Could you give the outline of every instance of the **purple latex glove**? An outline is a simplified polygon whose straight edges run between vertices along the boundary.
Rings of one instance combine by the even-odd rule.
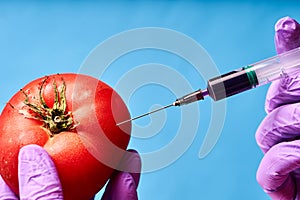
[[[300,74],[291,77],[285,78],[272,83],[267,94],[265,108],[268,114],[262,122],[257,131],[256,136],[257,143],[265,154],[258,169],[257,175],[257,179],[259,183],[265,191],[273,199],[287,200],[300,199],[300,112]],[[281,53],[300,46],[300,26],[295,20],[288,17],[286,17],[279,20],[275,26],[275,42],[277,53]]]
[[[138,198],[137,192],[136,190],[138,186],[140,177],[140,173],[132,173],[115,171],[113,175],[111,177],[104,194],[101,200],[137,200]],[[141,170],[141,160],[139,155],[136,151],[132,150],[128,150],[129,153],[125,154],[122,161],[121,162],[122,166],[121,167],[125,169],[128,169],[128,171],[136,172],[140,172]]]
[[[42,147],[35,145],[29,145],[22,148],[19,153],[19,161],[18,165],[19,177],[19,190],[21,200],[42,199],[48,200],[53,199],[57,199],[58,200],[63,199],[61,186],[54,164],[47,153]],[[0,199],[4,199],[15,200],[19,199],[8,187],[0,176]]]
[[[19,162],[18,171],[19,169],[20,198],[17,197],[8,187],[0,176],[0,199],[15,200],[29,200],[33,199],[54,200],[62,200],[63,198],[61,186],[54,164],[45,150],[37,145],[28,145],[20,149],[19,158]],[[105,200],[137,200],[137,194],[136,190],[139,182],[140,174],[138,173],[115,172],[110,180],[102,199]],[[140,171],[141,167],[141,161],[137,152],[131,150],[132,153],[128,154],[123,159],[123,164],[134,167],[134,171]]]

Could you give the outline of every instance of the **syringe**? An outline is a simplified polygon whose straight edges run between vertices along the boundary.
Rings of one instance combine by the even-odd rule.
[[[203,100],[205,96],[210,96],[213,100],[217,101],[225,98],[245,91],[256,87],[261,86],[276,80],[290,76],[296,73],[300,73],[300,48],[296,48],[289,51],[264,60],[233,71],[217,77],[210,79],[207,84],[207,89],[202,90],[200,89],[196,91],[177,99],[171,104],[144,114],[124,121],[117,124],[120,125],[128,122],[145,116],[164,109],[173,106],[179,106],[188,104],[199,100]]]

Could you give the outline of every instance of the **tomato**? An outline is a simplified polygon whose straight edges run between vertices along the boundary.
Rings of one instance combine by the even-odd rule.
[[[65,200],[87,200],[100,190],[105,184],[118,164],[125,152],[130,138],[131,128],[131,123],[127,123],[116,127],[116,123],[130,118],[128,110],[121,98],[111,87],[97,79],[89,76],[77,74],[56,74],[34,80],[27,85],[13,96],[4,108],[0,117],[0,174],[5,181],[14,192],[18,195],[18,152],[22,146],[30,144],[36,144],[41,146],[46,150],[53,160],[57,169],[62,185]]]

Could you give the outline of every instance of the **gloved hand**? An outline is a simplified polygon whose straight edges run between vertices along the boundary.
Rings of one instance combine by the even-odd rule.
[[[264,190],[273,199],[287,200],[300,199],[300,102],[300,72],[299,74],[273,82],[270,87],[267,94],[265,107],[267,115],[257,130],[256,137],[257,143],[265,154],[258,169],[257,176],[257,180]],[[293,18],[286,17],[279,20],[275,26],[275,42],[277,53],[282,53],[300,46],[300,26]]]
[[[19,172],[20,198],[17,197],[8,187],[0,176],[0,200],[17,200],[19,199],[24,200],[38,199],[49,200],[62,200],[63,198],[61,186],[54,164],[50,157],[44,149],[37,145],[28,145],[20,149],[18,170]],[[111,178],[104,194],[101,200],[137,200],[137,192],[136,190],[139,182],[140,174],[136,173],[118,172],[116,171]],[[135,169],[141,166],[140,158],[137,152],[130,150],[134,152],[128,156],[131,156],[123,158],[122,163],[126,165],[135,165]]]

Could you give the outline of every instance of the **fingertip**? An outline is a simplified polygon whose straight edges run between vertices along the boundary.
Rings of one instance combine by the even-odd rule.
[[[108,184],[102,197],[102,200],[109,200],[113,199],[122,200],[137,200],[138,198],[137,192],[137,188],[139,183],[141,170],[141,158],[139,154],[136,150],[130,149],[128,150],[127,150],[122,159],[120,163],[120,165],[118,171],[115,171],[113,175],[112,175]]]
[[[42,147],[38,145],[34,144],[28,144],[30,145],[26,145],[20,148],[19,155],[19,160],[26,159],[33,159],[26,156],[31,155],[33,155],[37,153],[38,154],[46,154],[43,156],[47,156],[48,158],[48,155]]]
[[[130,152],[129,156],[126,158],[125,159],[127,163],[127,165],[131,170],[129,171],[134,180],[136,184],[136,186],[138,186],[140,178],[141,169],[142,165],[141,158],[139,154],[136,150],[130,149],[127,151]]]
[[[45,199],[63,199],[63,196],[60,181],[54,164],[48,153],[41,147],[37,145],[26,145],[20,149],[19,156],[18,171],[20,190],[20,196],[25,199],[37,199],[41,198]]]
[[[298,22],[294,19],[288,16],[280,19],[276,22],[275,27],[275,42],[276,50],[278,54],[285,52],[300,46],[300,26]]]
[[[283,17],[276,22],[275,27],[275,31],[286,30],[296,30],[298,25],[299,25],[297,21],[289,16],[285,16],[287,17]]]
[[[135,183],[138,185],[140,177],[141,169],[142,165],[141,158],[139,154],[136,150],[130,149],[131,150],[127,150],[122,159],[119,165],[118,171],[130,173],[134,179]]]
[[[136,200],[138,199],[137,190],[137,186],[131,174],[127,172],[118,172],[112,177],[111,178],[106,188],[101,200]]]

